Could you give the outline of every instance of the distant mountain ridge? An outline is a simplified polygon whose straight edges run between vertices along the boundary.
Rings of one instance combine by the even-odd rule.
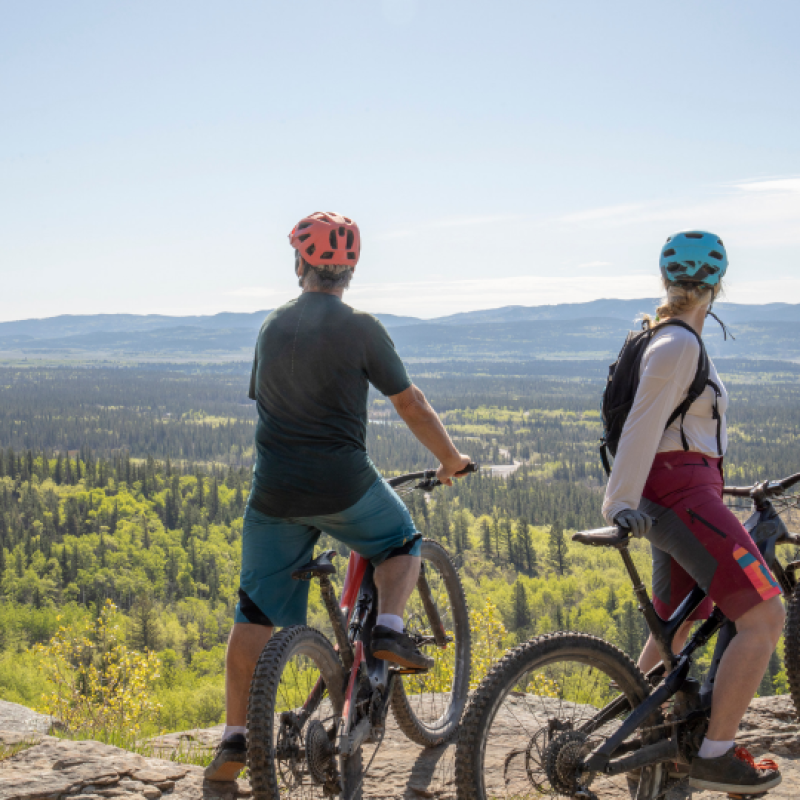
[[[201,328],[207,330],[258,329],[271,309],[249,313],[223,312],[213,315],[174,316],[162,315],[105,314],[91,315],[63,315],[47,318],[0,322],[0,339],[11,337],[42,339],[98,333],[119,333],[150,332],[172,328]],[[534,306],[510,306],[466,312],[430,319],[375,313],[388,328],[406,327],[410,325],[465,325],[543,320],[615,319],[631,322],[641,313],[653,311],[659,301],[655,298],[632,299],[602,299],[589,302]],[[777,321],[800,322],[800,304],[774,303],[760,305],[719,302],[714,308],[730,323],[761,321]]]
[[[609,359],[615,355],[637,316],[654,310],[658,301],[654,297],[635,300],[607,300],[545,306],[513,306],[462,313],[429,320],[377,313],[390,332],[401,355],[406,358],[433,359],[528,361],[542,359]],[[269,310],[250,313],[226,312],[211,316],[121,315],[62,316],[45,319],[0,323],[0,358],[32,358],[104,360],[248,360],[252,355],[256,335]],[[707,325],[704,337],[711,355],[800,362],[800,305],[777,303],[758,305],[720,303],[714,308],[730,327],[736,339],[724,342],[719,327],[713,322]]]

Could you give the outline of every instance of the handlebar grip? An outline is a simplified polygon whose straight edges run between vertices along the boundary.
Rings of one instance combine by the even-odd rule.
[[[453,474],[456,476],[461,476],[470,473],[479,471],[480,466],[474,462],[470,462],[469,464],[465,466],[462,470]]]

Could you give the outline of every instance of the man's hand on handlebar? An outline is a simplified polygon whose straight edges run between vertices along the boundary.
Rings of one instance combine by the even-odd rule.
[[[614,522],[621,527],[629,530],[634,537],[640,537],[644,536],[649,532],[653,525],[653,520],[649,515],[634,509],[625,509],[617,514],[614,519]]]
[[[452,479],[464,476],[457,474],[463,471],[471,462],[470,456],[460,454],[458,458],[446,464],[441,464],[436,472],[436,477],[443,485],[452,486]]]

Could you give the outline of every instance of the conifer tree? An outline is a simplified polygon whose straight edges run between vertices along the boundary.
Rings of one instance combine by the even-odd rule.
[[[536,554],[533,544],[530,524],[525,519],[520,519],[517,524],[517,549],[519,556],[520,567],[530,576],[536,576],[538,569]]]
[[[513,587],[514,595],[514,630],[518,631],[528,628],[532,621],[529,602],[524,585],[523,585],[518,578]]]
[[[487,519],[483,519],[480,526],[481,532],[481,538],[484,555],[488,558],[492,558],[492,536],[490,523]]]
[[[562,576],[567,573],[569,568],[568,559],[567,543],[563,527],[557,520],[550,525],[548,550],[549,562],[550,567],[555,571],[557,575]]]

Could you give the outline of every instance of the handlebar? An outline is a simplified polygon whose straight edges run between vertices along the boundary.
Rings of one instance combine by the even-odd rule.
[[[781,495],[788,489],[800,482],[800,472],[778,481],[771,481],[762,483],[758,483],[751,487],[741,487],[725,486],[722,494],[737,497],[752,497],[753,493],[761,488],[768,497]]]
[[[392,487],[395,488],[409,482],[419,480],[418,488],[429,491],[442,484],[435,477],[437,471],[432,469],[402,475],[387,479],[387,483]],[[478,471],[481,466],[471,461],[464,469],[456,473],[455,476],[463,476],[469,473]]]

